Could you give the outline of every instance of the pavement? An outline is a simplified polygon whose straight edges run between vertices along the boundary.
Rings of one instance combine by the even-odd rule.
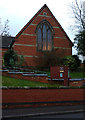
[[[70,106],[49,106],[39,107],[35,107],[31,108],[33,107],[27,108],[19,108],[13,109],[15,108],[11,109],[2,109],[2,117],[3,119],[7,118],[11,118],[26,117],[26,116],[29,117],[37,116],[44,115],[48,115],[61,114],[76,113],[81,112],[85,112],[85,106],[83,105],[73,105],[75,106],[72,105]]]

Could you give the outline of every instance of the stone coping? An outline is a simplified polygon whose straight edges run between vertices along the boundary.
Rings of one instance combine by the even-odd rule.
[[[23,72],[7,72],[10,74],[23,74]]]
[[[26,73],[30,74],[34,74],[34,72],[7,72],[10,74],[28,74]]]
[[[45,76],[49,76],[46,74],[23,74],[23,76],[40,76],[44,77]]]
[[[74,79],[69,79],[69,81],[80,81],[85,80],[85,78],[72,78]],[[64,79],[51,79],[54,81],[64,81]],[[49,76],[48,80],[50,81],[51,80]]]
[[[72,78],[74,79],[69,79],[69,81],[80,81],[85,80],[85,78]]]
[[[11,87],[3,86],[1,87],[0,88],[1,89],[85,89],[85,87],[83,86],[64,86],[52,87],[46,87],[42,86],[36,87],[30,87],[26,86],[22,87],[17,87],[9,86]]]
[[[52,81],[64,81],[64,79],[52,79]],[[47,79],[50,81],[51,81],[51,79]]]
[[[10,70],[0,70],[0,72],[8,72]]]

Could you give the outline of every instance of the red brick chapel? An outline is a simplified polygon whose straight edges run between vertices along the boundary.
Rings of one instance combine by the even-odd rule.
[[[50,51],[49,52],[57,49],[59,50],[55,52],[63,51],[64,56],[67,56],[72,55],[72,48],[73,44],[65,32],[62,27],[56,19],[46,4],[34,15],[34,16],[21,30],[16,36],[15,38],[15,42],[13,46],[14,50],[19,54],[17,55],[23,55],[24,58],[27,65],[30,66],[35,66],[36,64],[36,59],[38,60],[39,57],[43,55],[43,52],[48,51]]]

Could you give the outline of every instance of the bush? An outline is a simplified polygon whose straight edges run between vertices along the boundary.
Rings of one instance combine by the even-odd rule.
[[[9,49],[4,55],[4,63],[5,67],[13,69],[13,68],[17,69],[18,68],[23,64],[24,60],[24,59],[23,55],[19,56],[17,54],[13,49]]]
[[[77,55],[71,55],[73,56],[68,56],[64,58],[64,65],[68,66],[69,67],[71,71],[75,71],[79,69],[77,68],[79,68],[81,64],[81,60],[79,59]]]
[[[4,55],[4,65],[8,68],[13,68],[15,66],[17,59],[18,61],[18,56],[17,55],[13,49],[9,49]]]
[[[57,52],[56,54],[56,51],[51,51],[49,52],[44,52],[43,56],[39,59],[37,69],[47,71],[49,71],[51,66],[56,66],[64,64],[63,63],[63,59],[62,55]],[[37,62],[37,61],[36,60],[36,62]]]
[[[84,72],[85,70],[85,59],[83,62]]]

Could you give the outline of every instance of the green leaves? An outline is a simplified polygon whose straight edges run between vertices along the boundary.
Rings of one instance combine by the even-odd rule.
[[[4,64],[7,68],[11,68],[18,67],[22,65],[24,61],[24,59],[23,55],[19,56],[17,54],[13,49],[9,49],[4,55]]]
[[[73,56],[68,56],[64,58],[64,65],[68,66],[72,72],[73,71],[76,70],[79,66],[80,68],[81,60],[80,61],[77,55],[71,55]]]
[[[70,69],[73,69],[73,67],[75,63],[75,59],[71,56],[68,56],[64,58],[64,65],[68,66]]]
[[[18,57],[14,50],[10,49],[4,54],[4,64],[6,67],[10,67],[13,68],[15,66],[16,62],[18,59]]]
[[[77,34],[74,40],[76,41],[74,42],[78,44],[77,45],[78,54],[80,54],[84,56],[85,56],[85,30],[83,30],[78,33],[80,34]]]

